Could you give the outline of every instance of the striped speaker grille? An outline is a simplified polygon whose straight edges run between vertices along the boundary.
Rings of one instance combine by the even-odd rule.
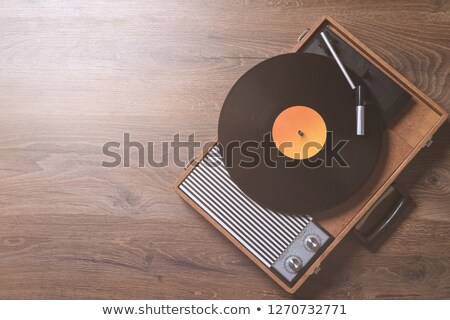
[[[309,216],[299,215],[290,215],[272,211],[262,207],[245,195],[230,178],[224,166],[217,144],[206,155],[195,167],[179,186],[184,193],[262,262],[269,268],[313,218]]]

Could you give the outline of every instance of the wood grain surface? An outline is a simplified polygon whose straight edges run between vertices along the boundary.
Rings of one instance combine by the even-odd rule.
[[[173,151],[161,151],[160,144],[179,132],[182,138],[193,132],[202,143],[216,135],[220,107],[229,89],[242,73],[264,59],[290,50],[299,34],[325,14],[333,17],[449,112],[450,108],[450,3],[446,1],[239,1],[0,1],[0,298],[32,299],[133,298],[139,299],[338,298],[400,298],[435,299],[450,298],[450,126],[448,121],[436,135],[432,146],[421,152],[401,175],[399,182],[412,196],[414,205],[396,224],[375,252],[366,251],[350,234],[328,258],[319,275],[310,279],[295,296],[289,296],[172,191],[173,183],[183,170],[172,162],[167,168],[138,167],[137,153],[133,153],[131,167],[103,168],[100,162],[110,159],[102,154],[102,145],[109,141],[123,142],[123,133],[129,133],[132,140],[143,143],[154,141],[157,147],[156,158],[166,155],[171,159]]]

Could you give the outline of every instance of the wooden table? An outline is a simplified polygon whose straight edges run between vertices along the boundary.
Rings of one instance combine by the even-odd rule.
[[[383,245],[374,253],[367,251],[350,235],[328,258],[319,276],[313,278],[294,296],[289,296],[172,191],[173,183],[183,170],[172,162],[167,168],[139,167],[136,147],[129,167],[104,168],[101,163],[112,159],[102,154],[102,146],[109,141],[123,142],[125,133],[140,143],[156,142],[156,160],[162,156],[161,143],[180,133],[182,140],[194,132],[199,141],[206,142],[215,135],[221,105],[229,89],[242,73],[264,59],[290,50],[299,34],[326,13],[332,16],[449,112],[450,108],[449,72],[450,68],[450,2],[418,1],[393,3],[349,1],[345,2],[291,1],[125,1],[15,2],[0,0],[0,298],[120,298],[124,299],[219,298],[450,298],[450,128],[448,121],[436,135],[432,146],[422,152],[403,173],[398,182],[413,196],[414,205],[394,227]]]

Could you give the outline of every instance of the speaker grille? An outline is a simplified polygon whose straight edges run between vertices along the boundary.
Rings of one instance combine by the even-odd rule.
[[[218,145],[215,145],[195,167],[179,186],[182,191],[247,249],[269,268],[312,219],[310,216],[286,214],[263,208],[243,193],[231,179],[224,166]]]

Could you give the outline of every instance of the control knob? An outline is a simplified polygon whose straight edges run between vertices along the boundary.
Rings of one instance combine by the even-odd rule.
[[[295,273],[299,272],[302,267],[302,262],[300,258],[295,256],[291,256],[293,257],[289,257],[287,261],[287,266],[290,270],[290,271]]]
[[[310,250],[315,252],[316,251],[320,248],[321,244],[320,240],[317,236],[313,235],[311,235],[307,237],[305,241],[306,247]]]

